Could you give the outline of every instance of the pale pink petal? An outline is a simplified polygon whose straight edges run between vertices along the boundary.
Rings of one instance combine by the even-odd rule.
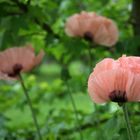
[[[107,30],[104,25],[101,25],[98,30],[97,32],[96,30],[96,34],[94,36],[94,41],[98,44],[104,45],[108,46],[109,45],[108,42],[110,36],[109,35]]]
[[[93,72],[90,77],[88,83],[88,90],[91,97],[94,101],[98,103],[102,103],[108,101],[109,99],[113,101],[115,101],[115,97],[117,102],[117,97],[119,103],[119,99],[123,101],[123,98],[126,98],[124,101],[140,101],[140,57],[135,57],[133,56],[127,57],[123,55],[122,57],[115,61],[115,60],[107,58],[108,59],[105,59],[96,65]],[[121,96],[122,93],[122,98]],[[118,93],[118,97],[117,96]]]
[[[114,60],[110,58],[106,58],[104,59],[97,64],[96,63],[96,67],[94,69],[94,74],[97,74],[107,70],[117,69],[119,66],[119,64]]]
[[[36,56],[35,61],[35,66],[38,65],[39,65],[43,58],[45,54],[43,50],[41,50],[39,54]]]
[[[128,101],[140,101],[140,75],[139,74],[135,74],[133,73],[131,77],[130,76],[129,81],[127,85],[126,90]]]
[[[88,83],[88,90],[89,94],[94,102],[99,103],[104,103],[110,100],[109,96],[111,92],[116,91],[120,91],[124,92],[125,91],[129,76],[130,76],[130,72],[124,70],[120,68],[112,70],[107,70],[98,74],[99,75],[95,75],[92,73],[89,78]]]
[[[10,49],[8,49],[0,53],[0,71],[5,73],[10,72],[12,72],[12,64],[14,63],[15,59],[15,53],[11,47]]]
[[[69,17],[66,23],[66,27],[65,29],[66,33],[70,36],[76,36],[85,37],[85,35],[87,32],[92,34],[92,40],[96,42],[95,43],[102,45],[108,46],[112,46],[117,42],[118,38],[118,30],[116,24],[111,20],[107,18],[97,15],[93,12],[87,12],[83,11],[79,14],[74,14],[73,16]]]
[[[94,38],[96,43],[99,44],[107,46],[111,46],[115,44],[117,42],[118,38],[118,30],[116,25],[113,21],[106,18],[100,17],[100,29],[99,27],[95,34],[95,38]]]
[[[91,74],[88,81],[88,91],[90,96],[94,102],[99,103],[104,103],[108,101],[109,100],[109,96],[110,92],[111,92],[115,89],[113,89],[114,85],[111,83],[114,83],[115,78],[114,77],[114,73],[113,75],[112,71],[108,71],[104,72],[101,72],[101,73],[97,75]]]
[[[89,31],[93,34],[93,38],[94,42],[96,39],[95,38],[97,37],[95,37],[97,33],[97,32],[99,29],[101,25],[100,19],[99,21],[98,18],[92,18],[91,22],[90,23]],[[96,41],[96,43],[97,43],[97,42]]]
[[[95,76],[92,74],[91,74],[88,80],[88,91],[91,98],[94,102],[99,103],[104,103],[108,101],[109,99],[108,97],[109,91],[108,87],[109,87],[108,85],[106,89],[105,86],[105,81],[103,81],[107,79],[103,77],[102,78],[99,76]]]
[[[114,85],[114,90],[126,91],[126,86],[128,82],[129,78],[130,76],[131,78],[131,72],[121,68],[119,68],[115,70],[114,69],[115,75],[114,79],[115,77]]]
[[[133,56],[125,57],[127,56],[123,56],[119,58],[118,61],[119,62],[121,67],[126,69],[130,70],[135,73],[140,73],[140,57]]]
[[[4,50],[6,51],[0,52],[0,79],[8,79],[6,80],[12,79],[16,79],[17,77],[15,68],[16,69],[18,68],[19,71],[24,72],[30,71],[32,68],[39,64],[39,63],[43,57],[44,54],[42,50],[38,56],[35,56],[34,49],[30,46],[32,45],[27,45],[29,46],[21,47],[15,47]]]
[[[81,36],[82,34],[80,30],[79,22],[78,17],[78,15],[76,14],[74,15],[68,19],[67,20],[65,26],[65,32],[70,36]]]
[[[79,29],[81,33],[81,37],[82,35],[83,37],[86,32],[90,32],[94,29],[93,28],[97,28],[92,26],[92,28],[91,27],[93,19],[94,20],[92,15],[88,13],[84,12],[81,12],[81,13],[78,18],[79,24]]]
[[[30,71],[33,67],[34,65],[35,53],[34,55],[33,49],[30,48],[32,47],[20,47],[17,52],[18,58],[17,62],[15,63],[22,64],[23,67],[22,72]]]
[[[108,40],[106,41],[107,46],[113,46],[117,41],[119,37],[118,29],[116,25],[113,21],[110,21],[109,23],[107,22],[107,24],[104,25],[105,25],[108,31],[108,35],[109,35],[109,37]],[[109,25],[108,25],[109,24]]]
[[[81,31],[81,35],[79,36],[85,36],[83,35],[87,32],[90,32],[91,30],[90,26],[91,28],[91,19],[83,19],[85,20],[82,19],[80,20],[79,21],[79,28],[80,26],[79,30]],[[84,18],[84,17],[83,16],[83,18]]]

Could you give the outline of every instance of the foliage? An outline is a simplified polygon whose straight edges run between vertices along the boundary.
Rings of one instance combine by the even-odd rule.
[[[128,139],[121,108],[114,103],[110,103],[102,105],[98,105],[94,106],[87,93],[87,81],[90,71],[90,63],[92,63],[92,67],[100,60],[106,57],[111,57],[116,58],[122,54],[133,55],[139,55],[140,44],[138,36],[133,36],[133,29],[129,21],[131,13],[131,9],[132,5],[131,1],[125,0],[77,0],[73,1],[63,0],[12,0],[0,0],[0,49],[3,50],[9,47],[25,45],[29,43],[33,45],[36,51],[39,51],[41,48],[45,50],[46,55],[42,64],[30,73],[24,75],[24,79],[25,83],[28,88],[33,105],[35,109],[43,137],[46,140],[79,140],[78,128],[76,124],[75,116],[71,101],[68,92],[71,92],[77,107],[79,120],[81,127],[83,136],[85,140],[124,140]],[[36,139],[36,132],[27,103],[20,85],[18,81],[0,81],[0,140],[17,140]],[[117,44],[112,48],[108,48],[104,46],[92,46],[91,52],[92,54],[92,62],[89,62],[89,43],[80,38],[73,38],[66,36],[64,29],[65,21],[69,16],[82,10],[91,11],[95,11],[100,14],[108,17],[114,19],[118,26],[120,31],[120,38]],[[136,138],[139,140],[140,134],[139,104],[129,103],[129,107],[131,122],[133,125],[133,130]]]

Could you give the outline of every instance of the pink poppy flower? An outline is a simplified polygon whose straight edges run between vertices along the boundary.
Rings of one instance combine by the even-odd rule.
[[[112,20],[105,17],[100,16],[93,12],[84,12],[84,11],[79,14],[75,14],[67,19],[65,30],[65,31],[68,35],[73,37],[77,36],[84,37],[85,39],[93,41],[98,44],[107,46],[111,46],[115,44],[117,42],[118,38],[118,30],[116,25]]]
[[[107,58],[98,63],[89,77],[88,82],[88,91],[90,96],[94,102],[99,103],[104,103],[108,101],[111,101],[121,103],[129,101],[140,101],[140,93],[139,95],[140,87],[140,74],[134,72],[130,69],[128,68],[122,67],[122,65],[117,59],[116,61],[112,59]],[[127,60],[126,63],[127,65]]]
[[[6,79],[4,80],[12,79],[16,79],[18,74],[21,72],[27,72],[34,68],[36,66],[40,63],[44,55],[44,52],[41,50],[39,54],[36,56],[35,57],[34,49],[30,46],[27,46],[23,47],[15,47],[4,50],[6,51],[0,52],[0,79]]]

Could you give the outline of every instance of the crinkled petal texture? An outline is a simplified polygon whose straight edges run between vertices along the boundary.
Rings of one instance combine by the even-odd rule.
[[[134,74],[133,72],[133,75],[129,81],[127,85],[126,90],[128,101],[134,101],[132,102],[138,101],[139,103],[140,99],[140,75],[138,74]]]
[[[78,14],[76,14],[74,15],[67,20],[65,31],[69,36],[81,36],[81,31],[79,29],[79,25],[78,16],[79,18]]]
[[[122,91],[122,92],[126,90],[126,86],[130,77],[131,77],[131,73],[120,68],[120,69],[109,70],[102,72],[101,73],[94,76],[91,74],[89,78],[88,85],[88,90],[91,97],[96,103],[102,103],[106,102],[110,100],[109,95],[110,97],[111,92],[116,91]]]
[[[94,33],[95,37],[94,35],[94,41],[98,44],[104,45],[107,46],[112,46],[117,42],[118,38],[118,30],[116,25],[112,20],[104,18],[105,19],[102,19],[100,23],[101,23],[101,24],[99,28],[95,34]]]
[[[102,72],[106,70],[117,69],[119,67],[119,63],[114,60],[110,58],[106,58],[100,62],[97,64],[96,63],[96,67],[94,69],[94,73],[93,74],[95,75]]]
[[[118,61],[116,61],[112,59],[106,58],[108,59],[105,59],[99,63],[98,63],[89,77],[88,82],[88,91],[90,96],[94,102],[99,103],[104,103],[111,100],[112,101],[113,101],[111,97],[113,91],[113,97],[125,97],[126,101],[140,101],[140,92],[139,94],[140,88],[140,74],[137,74],[132,71],[121,67],[121,66]],[[123,95],[120,95],[121,94]]]
[[[120,62],[121,67],[126,69],[130,70],[135,73],[140,73],[140,57],[132,56],[127,57],[124,55],[118,59],[119,64]]]
[[[84,12],[84,11],[79,14],[74,14],[73,16],[69,17],[66,23],[65,28],[66,33],[70,36],[77,36],[84,37],[84,35],[88,32],[90,32],[92,35],[92,40],[96,43],[101,45],[110,46],[114,45],[117,42],[118,38],[118,30],[116,24],[111,20],[101,16],[96,15],[96,13],[92,12]]]
[[[33,67],[34,67],[40,63],[44,55],[44,53],[42,50],[36,57],[34,51],[34,50],[31,46],[28,46],[24,47],[16,47],[10,48],[2,52],[0,52],[0,73],[4,74],[2,75],[6,75],[8,76],[10,74],[14,73],[14,67],[15,65],[19,65],[21,66],[21,70],[19,71],[24,72],[30,71]],[[1,75],[0,77],[2,79],[3,79]]]

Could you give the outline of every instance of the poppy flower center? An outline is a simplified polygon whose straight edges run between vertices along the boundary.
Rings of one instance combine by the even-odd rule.
[[[13,77],[17,76],[19,74],[23,67],[21,64],[15,64],[13,67],[13,71],[10,73],[8,73],[8,76]]]
[[[89,32],[85,32],[84,35],[84,39],[91,42],[93,39],[93,34],[92,33],[88,31]]]
[[[127,101],[126,92],[125,91],[115,90],[111,92],[109,96],[110,100],[114,102],[123,103]]]

